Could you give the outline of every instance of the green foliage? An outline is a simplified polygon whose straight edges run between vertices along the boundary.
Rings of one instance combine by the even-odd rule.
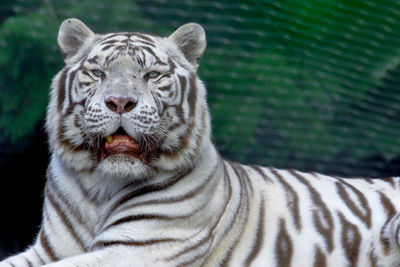
[[[51,38],[56,32],[56,21],[43,8],[31,15],[11,17],[2,24],[0,28],[0,40],[2,40],[0,47],[0,86],[1,90],[0,105],[0,128],[5,136],[10,137],[13,142],[17,142],[21,138],[31,132],[38,121],[43,116],[47,102],[48,87],[52,77],[61,66],[61,60],[58,60],[48,53],[53,52]]]
[[[138,7],[133,1],[127,0],[103,0],[101,1],[85,0],[83,1],[54,1],[52,6],[56,15],[59,18],[60,22],[69,17],[75,17],[82,20],[95,32],[128,31],[138,31],[149,32],[154,30],[150,21],[142,16]]]
[[[369,1],[334,2],[317,0],[294,1],[248,1],[246,8],[235,12],[231,10],[227,11],[230,15],[239,14],[240,22],[224,21],[224,13],[216,19],[218,26],[226,31],[214,34],[215,44],[226,38],[233,41],[224,47],[220,45],[206,55],[204,76],[207,76],[211,104],[213,108],[215,141],[229,154],[244,161],[286,166],[290,157],[298,159],[292,167],[303,168],[301,160],[332,161],[351,150],[358,160],[380,154],[389,160],[399,156],[400,149],[399,126],[399,88],[396,84],[400,60],[400,52],[398,48],[400,28],[400,18],[396,12],[400,8],[400,4],[377,5]],[[235,33],[252,32],[252,36],[244,40]],[[267,138],[271,138],[267,147],[259,145]],[[241,46],[231,45],[240,41]]]

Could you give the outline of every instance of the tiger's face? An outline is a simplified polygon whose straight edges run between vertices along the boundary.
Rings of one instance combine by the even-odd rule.
[[[172,171],[177,169],[190,167],[201,149],[202,139],[208,137],[208,113],[205,101],[205,89],[197,77],[196,72],[199,60],[206,46],[204,31],[198,24],[186,24],[166,38],[138,33],[116,33],[101,35],[96,35],[79,20],[70,19],[63,22],[59,30],[58,42],[66,57],[66,67],[55,77],[52,87],[52,99],[48,109],[47,128],[49,133],[51,148],[64,163],[74,170],[96,172],[100,175],[111,177],[123,177],[133,179],[145,179],[153,176],[160,171]]]

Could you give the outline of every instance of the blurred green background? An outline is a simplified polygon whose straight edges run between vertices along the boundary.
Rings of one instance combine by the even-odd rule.
[[[97,32],[122,31],[139,31],[167,35],[180,25],[191,21],[201,23],[207,32],[208,46],[198,73],[207,86],[212,118],[214,142],[225,157],[236,161],[349,176],[386,176],[400,174],[400,6],[400,1],[368,0],[268,0],[230,0],[212,1],[190,0],[96,0],[73,1],[67,0],[14,0],[0,2],[0,167],[8,177],[13,177],[13,182],[4,179],[0,187],[0,195],[21,193],[21,183],[26,188],[23,195],[40,203],[40,194],[48,158],[47,146],[43,132],[43,120],[48,99],[48,89],[51,79],[64,64],[56,43],[57,28],[63,20],[69,17],[79,18]],[[18,208],[10,207],[8,213],[20,220],[39,219],[38,215],[14,214]],[[6,252],[22,246],[17,242]],[[32,214],[41,213],[33,209]]]

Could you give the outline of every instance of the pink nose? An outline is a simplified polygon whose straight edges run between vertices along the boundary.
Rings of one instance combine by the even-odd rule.
[[[128,112],[135,108],[137,104],[137,102],[134,98],[130,97],[109,97],[105,102],[107,106],[110,110],[119,114],[127,113]]]

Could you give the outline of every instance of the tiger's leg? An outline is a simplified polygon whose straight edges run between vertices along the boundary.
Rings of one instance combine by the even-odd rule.
[[[40,238],[40,234],[39,237],[35,244],[27,249],[26,251],[20,253],[13,256],[11,256],[0,262],[0,267],[9,267],[13,266],[17,267],[21,267],[28,266],[26,267],[35,266],[41,266],[52,261],[50,257],[46,255],[45,249],[41,243]]]
[[[171,262],[164,261],[151,256],[150,250],[144,249],[133,249],[132,247],[123,245],[116,245],[102,248],[94,251],[66,258],[49,264],[45,264],[44,266],[51,267],[69,267],[90,266],[113,267],[117,266],[119,267],[142,266],[171,266]],[[0,267],[21,266],[37,266],[38,261],[33,263],[31,260],[31,265],[23,261],[22,253],[15,256],[15,260],[10,258],[11,261],[6,260],[8,264],[1,262]],[[197,266],[196,263],[190,266]]]
[[[95,251],[82,254],[75,256],[66,258],[56,262],[51,263],[44,266],[51,267],[67,267],[90,266],[113,267],[117,266],[121,267],[128,266],[132,266],[134,262],[136,266],[149,266],[147,262],[142,262],[138,256],[133,254],[132,251],[124,247],[119,246],[117,247],[111,247],[105,248]]]
[[[46,263],[44,262],[33,248],[31,248],[26,251],[18,254],[14,256],[8,258],[3,261],[0,262],[0,267],[5,267],[18,266],[41,266]]]
[[[29,247],[26,251],[20,253],[9,257],[0,262],[0,267],[12,267],[10,266],[21,267],[42,266],[52,262],[55,262],[64,256],[60,255],[59,256],[60,248],[57,246],[58,242],[51,242],[48,234],[46,234],[46,230],[42,228],[40,231],[36,241],[33,246]],[[48,228],[47,230],[55,241],[61,238],[55,233]],[[68,235],[64,232],[64,238],[68,239]],[[70,240],[70,242],[66,241],[66,243],[72,243]],[[63,233],[60,234],[63,235]]]
[[[73,212],[70,206],[66,205],[61,198],[56,197],[55,190],[50,190],[49,182],[46,186],[43,213],[42,226],[34,244],[24,252],[12,256],[0,262],[0,267],[11,266],[40,266],[66,258],[75,255],[86,253],[86,242],[90,242],[92,237],[90,231],[85,228],[83,224],[73,218]]]

